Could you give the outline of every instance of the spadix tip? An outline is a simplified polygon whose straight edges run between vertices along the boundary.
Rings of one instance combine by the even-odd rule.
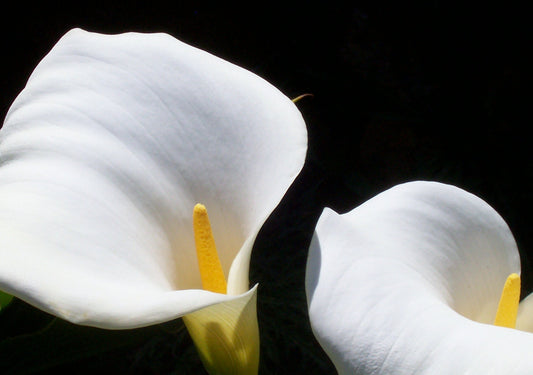
[[[512,273],[507,278],[504,285],[500,299],[496,316],[494,321],[494,325],[510,328],[515,328],[519,303],[521,285],[520,276],[516,273]]]
[[[194,206],[194,210],[193,208],[195,214],[205,214],[207,213],[207,209],[206,208],[203,204],[199,203],[198,203]]]

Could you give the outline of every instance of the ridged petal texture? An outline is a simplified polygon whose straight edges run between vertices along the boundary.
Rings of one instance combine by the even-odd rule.
[[[340,215],[326,208],[319,220],[310,248],[306,278],[306,287],[312,328],[318,340],[335,364],[340,374],[533,374],[533,335],[519,330],[492,326],[505,279],[512,273],[520,273],[519,254],[513,237],[507,225],[497,212],[481,199],[454,186],[433,182],[417,181],[396,186],[376,196],[350,212]],[[526,306],[518,318],[518,328],[523,327],[531,320]]]
[[[248,271],[251,248],[257,233],[303,166],[307,145],[307,134],[301,115],[289,98],[258,76],[165,34],[141,34],[101,35],[77,29],[67,33],[38,65],[9,111],[0,134],[0,288],[44,310],[76,323],[107,328],[133,328],[170,320],[218,303],[250,298]],[[201,290],[192,226],[192,209],[198,201],[207,207],[222,266],[228,282],[228,296]]]

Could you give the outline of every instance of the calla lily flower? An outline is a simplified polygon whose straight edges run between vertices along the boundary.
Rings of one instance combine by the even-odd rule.
[[[306,288],[311,323],[314,334],[341,374],[533,374],[532,302],[527,298],[518,308],[520,260],[515,241],[507,225],[497,212],[481,199],[456,187],[439,183],[418,181],[396,186],[378,195],[350,212],[340,215],[326,207],[319,220],[310,248],[306,273]]]
[[[141,327],[183,317],[207,369],[213,373],[252,374],[257,372],[259,349],[256,309],[256,287],[250,288],[248,279],[251,250],[257,234],[303,166],[308,141],[304,121],[292,101],[263,79],[243,69],[164,34],[129,33],[118,35],[103,35],[76,29],[67,33],[40,62],[8,112],[0,136],[0,289],[52,314],[78,324],[113,329]],[[206,266],[199,266],[200,246],[195,241],[195,232],[210,237],[216,244]],[[211,290],[202,285],[216,267],[225,290]],[[193,213],[198,202],[206,219],[193,229]]]

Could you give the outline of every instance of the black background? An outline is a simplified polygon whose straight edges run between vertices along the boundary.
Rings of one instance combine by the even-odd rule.
[[[258,306],[262,340],[261,374],[336,373],[314,339],[307,322],[303,279],[307,247],[316,221],[324,205],[343,213],[394,184],[417,179],[434,180],[454,184],[482,197],[504,217],[513,231],[521,252],[524,291],[533,292],[532,227],[532,164],[530,132],[530,63],[524,58],[530,47],[527,13],[502,4],[469,6],[440,1],[409,1],[397,2],[355,1],[348,5],[326,2],[310,5],[295,3],[283,6],[264,3],[254,4],[255,8],[215,9],[206,6],[134,2],[130,3],[20,6],[5,9],[0,36],[2,59],[0,102],[3,117],[35,66],[65,32],[74,27],[105,33],[162,31],[261,75],[291,98],[307,92],[313,94],[297,103],[308,125],[309,149],[305,168],[262,230],[253,252],[251,281],[260,283]],[[135,331],[110,332],[59,322],[17,300],[0,317],[0,363],[7,373],[71,371],[78,373],[101,372],[201,374],[203,370],[179,321]]]

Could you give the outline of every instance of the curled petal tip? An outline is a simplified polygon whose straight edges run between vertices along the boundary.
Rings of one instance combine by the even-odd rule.
[[[306,94],[302,94],[292,99],[293,103],[295,103],[306,97],[314,97],[314,95],[310,93],[304,93]]]

